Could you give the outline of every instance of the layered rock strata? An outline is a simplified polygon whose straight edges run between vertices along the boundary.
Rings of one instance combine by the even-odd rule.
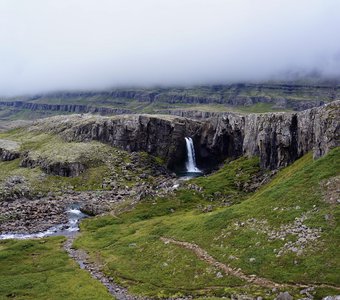
[[[185,159],[186,153],[184,137],[189,136],[193,137],[198,160],[219,162],[228,157],[233,158],[243,155],[260,156],[262,168],[274,169],[288,165],[309,151],[313,151],[314,159],[323,156],[332,148],[339,146],[339,123],[340,101],[336,101],[321,107],[294,113],[274,113],[241,115],[241,114],[226,113],[214,118],[202,121],[171,116],[137,115],[129,115],[109,117],[89,116],[58,116],[36,122],[31,130],[47,131],[59,134],[67,141],[82,141],[97,140],[128,151],[144,151],[150,154],[166,159],[167,165],[171,167]]]
[[[12,98],[4,98],[0,101],[0,105],[15,106],[13,107],[34,110],[42,110],[63,111],[79,113],[90,112],[96,112],[101,114],[124,113],[129,113],[124,108],[120,109],[110,108],[110,105],[124,105],[128,101],[135,101],[147,103],[180,104],[224,104],[230,106],[248,106],[260,103],[268,103],[278,108],[287,108],[299,111],[322,105],[340,98],[340,86],[338,82],[328,82],[320,83],[313,82],[303,84],[298,82],[274,83],[275,82],[259,83],[242,83],[226,85],[219,85],[201,86],[181,88],[142,88],[120,89],[96,91],[71,91],[57,92],[37,95]],[[100,103],[101,106],[108,106],[106,107],[96,107],[92,106],[93,103]],[[84,103],[89,103],[89,105],[81,105]],[[81,104],[76,104],[81,100]]]
[[[127,109],[120,108],[100,107],[93,106],[89,105],[71,104],[58,104],[38,103],[22,101],[0,101],[0,106],[8,107],[20,110],[43,111],[59,112],[68,113],[96,113],[102,115],[115,115],[131,113],[131,111]]]

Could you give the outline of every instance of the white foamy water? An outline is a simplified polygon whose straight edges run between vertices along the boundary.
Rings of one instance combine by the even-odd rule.
[[[76,214],[79,215],[83,213],[79,210],[80,209],[75,208],[71,209],[69,209],[65,212],[69,213]]]
[[[193,141],[191,137],[185,137],[186,144],[187,154],[186,168],[188,173],[201,173],[201,170],[197,167],[196,163],[195,152]]]

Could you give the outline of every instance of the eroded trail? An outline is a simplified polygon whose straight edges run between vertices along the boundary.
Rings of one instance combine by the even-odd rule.
[[[286,286],[286,285],[279,284],[264,278],[261,278],[254,275],[247,275],[243,273],[240,269],[234,269],[229,266],[218,261],[197,245],[192,243],[175,240],[171,238],[161,237],[161,240],[165,243],[171,243],[182,247],[192,251],[195,253],[197,257],[213,266],[218,268],[223,271],[228,275],[234,276],[251,283],[268,288],[282,288]]]
[[[195,244],[187,242],[181,241],[176,240],[171,238],[161,237],[160,239],[166,244],[171,243],[192,251],[195,253],[198,258],[223,271],[228,275],[231,275],[239,278],[249,283],[261,286],[267,288],[286,288],[290,287],[295,288],[308,288],[308,285],[300,284],[280,284],[272,281],[268,279],[259,277],[255,275],[248,275],[242,272],[241,269],[235,269],[225,264],[218,261],[214,258],[206,251]],[[321,284],[323,285],[317,285],[313,284],[313,286],[326,287],[330,287],[335,289],[340,290],[340,287],[329,285]]]
[[[233,268],[215,259],[206,251],[195,244],[187,242],[175,240],[175,239],[164,237],[159,238],[166,244],[170,243],[184,248],[194,252],[197,257],[202,260],[215,267],[220,269],[228,275],[234,276],[243,280],[248,283],[272,289],[274,288],[282,290],[289,288],[299,288],[303,289],[310,288],[310,285],[300,284],[285,284],[277,283],[268,279],[259,277],[255,275],[247,275],[240,269]],[[152,298],[145,297],[141,297],[129,294],[128,290],[114,282],[113,278],[106,276],[103,272],[101,266],[90,261],[87,253],[83,250],[77,250],[71,247],[76,236],[76,234],[72,236],[69,236],[67,240],[64,244],[64,248],[71,258],[77,262],[81,268],[89,272],[94,279],[98,280],[107,288],[108,292],[118,300],[147,300]],[[330,285],[322,284],[319,285],[313,284],[314,287],[327,287],[340,290],[340,287]]]

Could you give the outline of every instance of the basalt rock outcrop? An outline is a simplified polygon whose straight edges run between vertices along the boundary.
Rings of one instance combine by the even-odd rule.
[[[0,139],[0,161],[10,161],[15,159],[19,157],[20,156],[19,147],[19,143],[17,143],[13,141],[8,140]]]
[[[54,175],[66,177],[74,177],[78,176],[86,170],[86,166],[80,162],[63,162],[57,161],[53,162],[42,158],[36,159],[31,158],[27,152],[22,155],[22,159],[20,163],[20,167],[24,167],[31,168],[39,167],[45,172],[43,173]]]
[[[149,104],[161,104],[160,106],[166,108],[162,113],[167,111],[171,114],[181,114],[181,112],[172,110],[184,104],[216,104],[230,106],[250,106],[259,103],[269,104],[273,108],[294,110],[299,111],[321,106],[326,103],[340,99],[340,86],[338,82],[330,82],[303,84],[298,82],[282,83],[266,82],[268,83],[256,83],[202,86],[183,88],[142,88],[120,89],[97,91],[80,91],[58,92],[28,96],[0,99],[0,105],[15,111],[25,110],[38,111],[50,114],[56,114],[56,112],[79,113],[96,113],[102,115],[111,115],[133,113],[137,113],[141,111],[140,107],[145,107]],[[197,116],[204,117],[210,113],[198,112]],[[134,102],[141,102],[139,106],[128,106]]]
[[[205,123],[199,137],[195,139],[199,145],[198,155],[203,158],[207,157],[211,153],[222,159],[226,157],[235,157],[243,155],[254,156],[259,156],[262,167],[272,169],[286,166],[308,152],[313,151],[314,158],[318,158],[328,153],[330,149],[340,145],[340,136],[339,138],[340,126],[339,118],[340,112],[340,101],[336,101],[319,108],[315,108],[297,113],[274,113],[241,115],[227,114]]]
[[[121,108],[99,107],[89,105],[71,104],[58,104],[38,103],[23,101],[0,101],[0,106],[4,106],[22,110],[41,111],[61,112],[74,113],[94,113],[102,115],[112,115],[127,114],[132,112],[127,109]]]
[[[10,161],[15,159],[19,157],[20,155],[20,153],[15,151],[11,151],[6,149],[0,148],[0,161]]]
[[[77,141],[81,142],[93,140],[103,142],[130,152],[141,151],[166,159],[168,166],[172,166],[182,160],[186,153],[184,138],[186,136],[195,136],[199,131],[202,125],[201,122],[188,119],[166,116],[138,115],[128,115],[109,117],[72,115],[74,116],[63,117],[58,116],[36,122],[30,129],[35,130],[46,131],[59,134],[67,141]]]
[[[322,107],[294,113],[275,113],[240,115],[241,114],[226,113],[217,117],[202,121],[171,116],[135,115],[127,115],[110,117],[82,116],[78,115],[53,117],[45,120],[38,121],[30,130],[41,130],[60,134],[66,141],[82,141],[97,140],[128,151],[144,151],[150,154],[166,159],[168,167],[172,167],[185,159],[186,151],[184,137],[189,136],[193,137],[197,156],[199,162],[219,162],[227,158],[234,158],[244,155],[260,157],[262,167],[274,169],[288,165],[309,151],[313,151],[314,159],[323,156],[332,148],[339,146],[339,117],[340,101],[335,101]]]

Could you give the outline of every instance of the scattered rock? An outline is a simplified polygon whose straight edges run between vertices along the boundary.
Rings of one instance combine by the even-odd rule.
[[[337,296],[327,296],[321,299],[324,300],[340,300],[340,295],[335,295]]]
[[[293,300],[293,297],[287,292],[281,292],[276,298],[276,300]]]
[[[269,240],[280,240],[284,241],[289,235],[293,235],[297,236],[296,241],[289,241],[285,243],[281,249],[273,249],[274,253],[277,253],[277,256],[280,256],[289,251],[297,254],[298,255],[302,255],[305,248],[310,244],[317,241],[321,235],[321,228],[310,228],[303,224],[303,223],[308,217],[311,212],[307,212],[302,214],[300,218],[295,218],[294,222],[289,224],[281,225],[279,229],[273,229],[269,227],[266,220],[258,220],[254,218],[249,219],[244,222],[239,221],[234,224],[234,228],[237,230],[241,227],[248,227],[252,230],[263,233],[267,234]]]

